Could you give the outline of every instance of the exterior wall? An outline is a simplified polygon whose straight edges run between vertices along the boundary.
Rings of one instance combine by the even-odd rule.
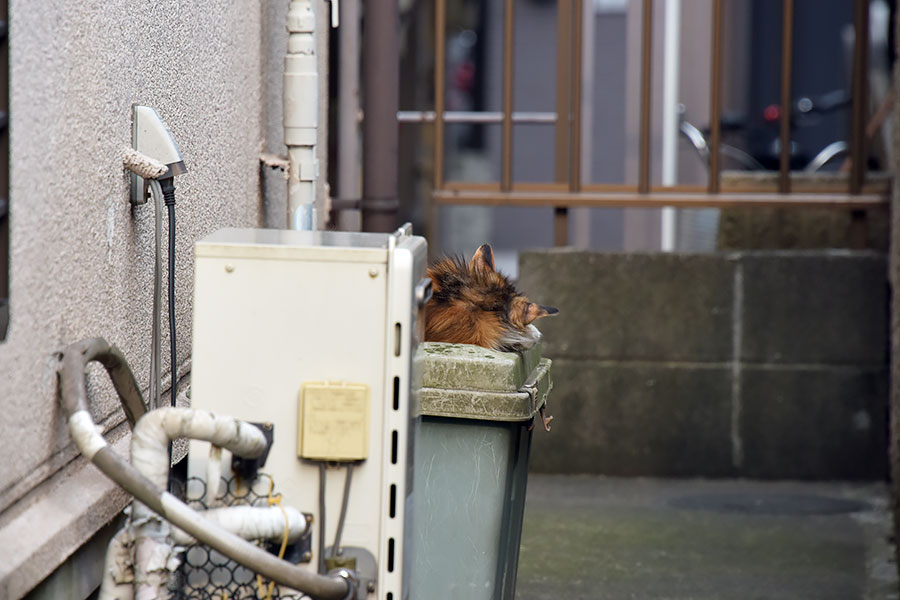
[[[64,1],[35,2],[11,0],[11,303],[9,336],[0,346],[0,434],[5,452],[0,471],[0,598],[16,598],[31,589],[120,511],[129,499],[76,453],[58,407],[56,378],[57,352],[68,344],[89,336],[102,336],[124,350],[146,394],[149,368],[153,249],[153,204],[131,207],[128,180],[122,168],[122,150],[131,144],[131,104],[140,103],[157,107],[183,151],[190,172],[177,178],[176,312],[179,350],[178,379],[184,383],[190,372],[193,263],[192,244],[197,238],[224,226],[258,226],[264,224],[258,155],[265,135],[260,102],[281,93],[272,91],[273,80],[261,78],[261,68],[278,50],[270,52],[262,31],[278,31],[283,45],[283,11],[250,0]],[[128,429],[112,387],[97,367],[92,367],[89,384],[93,416],[121,452],[127,452]],[[164,351],[162,372],[169,381],[168,351]],[[277,140],[266,145],[269,151],[284,153]],[[169,348],[165,316],[163,349]],[[280,17],[282,24],[262,22]]]
[[[677,254],[605,254],[559,251],[524,253],[520,258],[520,287],[534,301],[559,307],[559,316],[538,322],[544,336],[544,355],[552,359],[554,387],[548,411],[556,417],[551,434],[535,436],[532,469],[541,472],[576,472],[631,476],[688,476],[816,479],[885,479],[887,472],[888,347],[888,292],[885,255],[873,252],[827,251],[788,251],[693,255]]]

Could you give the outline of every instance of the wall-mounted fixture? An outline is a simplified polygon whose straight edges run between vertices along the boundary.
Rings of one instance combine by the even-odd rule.
[[[139,153],[161,163],[167,167],[167,171],[155,178],[159,180],[172,178],[187,171],[181,152],[171,132],[155,108],[134,104],[133,109],[132,134],[132,147]],[[143,204],[148,200],[149,186],[149,179],[145,179],[132,172],[131,200],[133,204]]]
[[[160,364],[161,348],[160,320],[162,220],[162,204],[166,204],[169,225],[168,246],[168,290],[171,372],[171,406],[175,405],[177,386],[177,356],[174,312],[175,234],[175,196],[174,177],[187,171],[181,152],[170,130],[154,108],[140,105],[133,105],[132,140],[133,150],[126,151],[125,164],[132,171],[131,200],[133,204],[145,204],[150,189],[155,200],[155,250],[152,321],[150,392],[150,408],[161,407],[160,390]]]

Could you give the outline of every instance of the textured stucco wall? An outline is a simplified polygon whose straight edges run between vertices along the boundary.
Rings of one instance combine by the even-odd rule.
[[[285,25],[290,3],[286,1],[266,1],[261,4],[262,13],[263,41],[261,57],[262,89],[261,123],[262,131],[262,150],[267,153],[278,155],[287,155],[284,143],[283,108],[283,78],[285,57],[288,47],[288,33]],[[287,183],[284,170],[263,167],[261,184],[263,199],[263,212],[265,227],[282,228],[287,227]]]
[[[6,453],[0,465],[0,597],[15,597],[30,585],[23,574],[13,575],[20,556],[59,534],[43,518],[29,513],[84,484],[103,487],[105,480],[75,478],[83,470],[58,410],[56,394],[56,351],[87,336],[103,336],[123,349],[146,393],[148,383],[153,251],[153,207],[149,204],[132,209],[128,201],[128,182],[121,165],[122,151],[131,141],[131,105],[138,102],[156,107],[174,133],[190,171],[178,179],[176,285],[180,378],[189,373],[191,340],[192,244],[196,239],[223,226],[257,226],[263,224],[258,156],[264,136],[261,109],[265,86],[260,73],[268,50],[262,20],[279,16],[253,0],[159,0],[155,2],[116,0],[11,1],[11,318],[8,339],[0,344],[0,435]],[[41,570],[50,571],[124,504],[123,495],[95,488],[85,506],[67,507],[70,519],[81,523],[78,536],[65,535],[43,556]],[[112,442],[128,433],[111,387],[95,366],[91,368],[92,411]],[[6,535],[25,521],[31,523],[16,540]],[[170,373],[167,350],[161,366],[165,377]],[[163,346],[169,347],[165,316]]]

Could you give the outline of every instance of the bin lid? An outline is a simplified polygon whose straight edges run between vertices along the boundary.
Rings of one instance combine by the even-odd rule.
[[[540,340],[532,349],[521,353],[495,351],[474,345],[427,342],[420,345],[416,358],[422,373],[422,386],[418,411],[420,415],[498,421],[528,421],[546,403],[552,384],[550,373],[551,360],[541,357]]]
[[[507,392],[516,392],[536,368],[541,358],[541,338],[538,332],[538,342],[530,349],[523,352],[503,352],[469,344],[457,344],[438,342],[426,342],[420,345],[417,355],[417,360],[422,360],[422,385],[427,388]]]

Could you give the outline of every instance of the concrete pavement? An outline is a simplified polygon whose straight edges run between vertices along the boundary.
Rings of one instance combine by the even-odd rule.
[[[518,600],[607,599],[751,600],[812,599],[819,600],[898,599],[898,586],[893,554],[886,485],[807,482],[767,482],[740,480],[690,480],[633,479],[532,474],[529,478],[516,596]]]

